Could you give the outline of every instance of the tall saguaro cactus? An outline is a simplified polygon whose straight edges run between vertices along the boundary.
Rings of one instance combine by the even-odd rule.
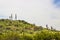
[[[12,13],[11,15],[11,21],[13,18]]]
[[[17,20],[17,14],[15,14],[15,20]]]
[[[9,17],[10,20],[14,19],[13,18],[12,13]]]

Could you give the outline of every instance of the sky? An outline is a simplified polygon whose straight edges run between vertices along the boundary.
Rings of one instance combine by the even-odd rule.
[[[0,18],[10,18],[8,17],[12,14],[13,15],[13,19],[14,19],[14,15],[17,14],[19,20],[24,20],[30,23],[42,26],[46,27],[45,26],[47,23],[49,27],[52,26],[54,27],[52,28],[59,30],[60,28],[60,0],[0,0]]]

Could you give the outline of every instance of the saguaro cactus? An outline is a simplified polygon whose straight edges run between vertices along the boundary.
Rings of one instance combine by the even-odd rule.
[[[17,14],[15,14],[15,20],[17,20]]]
[[[13,18],[12,13],[9,17],[10,20],[14,19]]]

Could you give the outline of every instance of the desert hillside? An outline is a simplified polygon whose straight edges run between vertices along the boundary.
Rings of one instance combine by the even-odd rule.
[[[60,31],[58,31],[54,29],[53,30],[52,26],[50,30],[47,26],[47,28],[43,28],[42,26],[37,26],[34,24],[29,23],[23,20],[14,20],[4,19],[0,19],[0,40],[60,40]]]

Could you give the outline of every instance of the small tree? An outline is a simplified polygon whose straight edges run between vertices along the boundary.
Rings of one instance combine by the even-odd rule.
[[[53,27],[51,25],[51,30],[53,30]]]
[[[46,25],[47,30],[48,29],[48,25]]]

